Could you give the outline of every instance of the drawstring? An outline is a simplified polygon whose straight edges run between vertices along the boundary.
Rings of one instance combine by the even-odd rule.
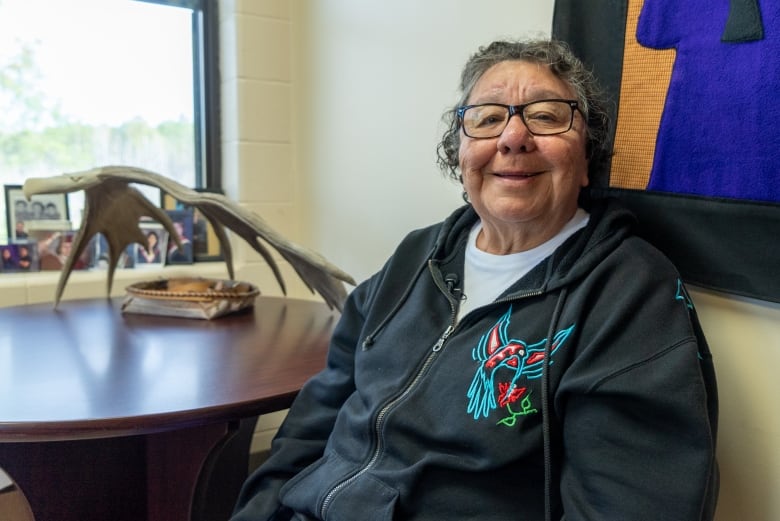
[[[417,270],[391,311],[384,317],[376,328],[375,328],[366,336],[361,345],[363,350],[367,350],[373,345],[375,338],[393,317],[398,311],[408,298],[414,287],[418,278],[422,272],[430,263],[437,251],[441,250],[453,230],[458,228],[456,225],[458,221],[462,219],[463,215],[473,210],[467,204],[448,218],[440,228],[438,234],[432,247],[426,252],[424,257],[417,257],[414,252],[417,252],[416,247],[411,253],[415,256],[407,261],[411,263],[415,263],[419,262]],[[404,246],[408,240],[413,236],[410,234],[398,248],[393,256],[395,257],[398,252],[408,250]],[[454,236],[456,237],[460,236],[460,232]],[[467,216],[469,220],[473,218]]]
[[[390,312],[385,315],[385,316],[376,328],[366,336],[361,345],[362,349],[367,350],[373,345],[375,336],[380,332],[389,321],[397,312],[406,301],[422,271],[426,268],[427,263],[421,263],[416,272],[409,282],[403,293]]]
[[[544,471],[544,495],[545,521],[552,521],[551,493],[553,484],[551,435],[551,413],[549,399],[549,370],[551,351],[554,336],[567,294],[567,287],[562,287],[550,324],[545,343],[543,368],[541,385],[542,389],[542,417],[543,439]]]

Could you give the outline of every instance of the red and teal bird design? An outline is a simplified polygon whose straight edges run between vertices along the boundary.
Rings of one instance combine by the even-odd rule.
[[[467,394],[469,401],[467,411],[476,420],[488,417],[491,412],[499,407],[507,409],[511,415],[498,422],[512,427],[518,416],[536,412],[527,393],[526,380],[537,379],[543,374],[546,338],[530,344],[525,341],[510,338],[508,333],[511,320],[511,307],[487,333],[482,336],[478,344],[472,351],[472,357],[479,364]],[[550,365],[553,356],[569,337],[574,329],[574,325],[555,333],[550,348]],[[521,408],[518,412],[513,410],[511,405],[519,401]]]

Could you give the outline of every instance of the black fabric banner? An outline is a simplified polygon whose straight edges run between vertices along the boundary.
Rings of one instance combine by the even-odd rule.
[[[661,249],[678,267],[687,283],[711,289],[780,303],[780,118],[780,3],[772,0],[734,0],[730,2],[657,0],[556,0],[552,36],[568,42],[576,54],[593,70],[613,101],[612,163],[592,176],[592,197],[618,197],[639,217],[639,233]]]

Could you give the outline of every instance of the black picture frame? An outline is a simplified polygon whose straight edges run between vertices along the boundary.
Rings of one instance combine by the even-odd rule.
[[[161,191],[161,196],[160,207],[166,210],[181,210],[192,209],[192,228],[193,262],[209,262],[224,261],[221,245],[213,227],[198,209],[182,203],[169,194]],[[217,193],[222,194],[222,190],[206,188],[199,188],[195,191],[206,193]]]
[[[32,223],[48,222],[47,229],[52,224],[58,224],[57,229],[69,228],[70,221],[67,194],[47,194],[33,195],[28,201],[23,192],[22,185],[4,185],[7,233],[9,242],[17,242],[29,240],[28,231]],[[17,224],[21,224],[21,228],[17,229]]]

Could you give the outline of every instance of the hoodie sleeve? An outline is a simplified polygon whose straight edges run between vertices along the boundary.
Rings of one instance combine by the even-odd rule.
[[[717,496],[718,474],[715,458],[717,419],[717,393],[711,354],[699,327],[695,312],[681,282],[661,266],[649,272],[666,272],[647,276],[637,275],[637,270],[615,277],[617,285],[602,293],[609,301],[599,298],[594,301],[593,311],[588,339],[564,384],[566,396],[557,398],[562,420],[562,442],[561,495],[566,521],[592,521],[608,519],[683,521],[711,521]]]
[[[272,443],[271,454],[267,461],[250,476],[243,486],[231,521],[285,521],[290,519],[292,512],[278,502],[279,492],[285,483],[304,468],[321,457],[341,406],[354,390],[354,354],[363,321],[359,300],[366,290],[365,284],[352,292],[346,303],[340,320],[334,331],[329,348],[326,368],[308,381],[300,391]]]
[[[566,460],[562,473],[561,490],[567,520],[593,520],[614,519],[684,521],[711,520],[717,476],[714,461],[714,439],[706,409],[706,392],[697,369],[697,349],[692,341],[670,349],[656,360],[630,369],[601,384],[589,394],[573,399],[569,406],[564,437]]]

